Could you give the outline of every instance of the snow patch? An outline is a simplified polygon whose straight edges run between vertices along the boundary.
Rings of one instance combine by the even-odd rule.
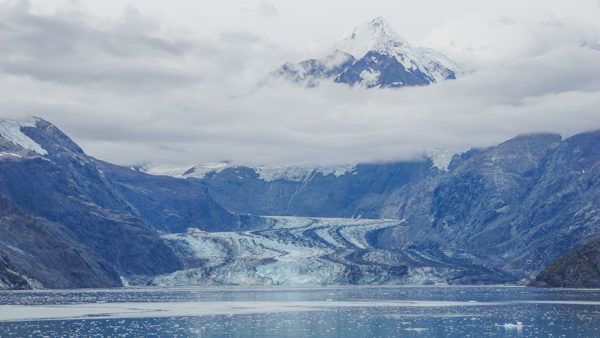
[[[33,118],[22,120],[5,119],[0,120],[0,136],[5,139],[25,149],[30,150],[40,155],[47,155],[48,153],[44,148],[22,132],[22,128],[27,127],[36,127],[37,119]]]
[[[433,165],[439,169],[444,171],[448,171],[448,167],[451,162],[454,155],[459,154],[465,151],[464,149],[445,149],[433,148],[429,148],[425,151],[425,155],[433,161]]]
[[[160,176],[164,176],[181,177],[181,174],[186,171],[189,167],[166,166],[158,165],[157,166],[151,165],[146,166],[142,166],[134,167],[129,168],[136,171],[141,171],[148,174],[153,175]]]
[[[379,78],[381,74],[380,72],[371,70],[369,69],[365,69],[367,70],[363,70],[360,74],[361,79],[361,84],[366,85],[364,86],[371,87],[377,85]]]
[[[218,173],[226,169],[231,168],[236,166],[230,163],[232,162],[224,161],[209,163],[197,165],[182,173],[181,175],[182,177],[203,179],[210,173]]]
[[[307,181],[315,174],[320,174],[324,176],[333,175],[337,177],[341,176],[347,173],[353,172],[356,167],[356,164],[339,164],[341,165],[323,166],[316,166],[306,165],[292,166],[258,167],[255,170],[261,179],[268,182],[279,180],[284,180],[296,182],[303,182]]]

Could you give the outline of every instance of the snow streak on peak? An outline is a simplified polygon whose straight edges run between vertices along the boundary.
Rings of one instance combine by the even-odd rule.
[[[40,155],[48,155],[47,151],[41,146],[22,132],[22,128],[29,127],[36,127],[38,119],[34,117],[24,119],[0,119],[0,137],[9,141],[23,148],[34,152]]]

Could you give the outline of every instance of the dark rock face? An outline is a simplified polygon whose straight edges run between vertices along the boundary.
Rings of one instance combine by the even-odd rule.
[[[417,69],[415,70],[406,69],[395,57],[374,51],[370,51],[363,57],[348,67],[335,78],[335,82],[353,85],[364,81],[367,87],[387,87],[420,86],[427,85],[435,81],[434,79]],[[369,73],[375,76],[371,81],[365,80],[365,76],[363,72]]]
[[[0,290],[5,289],[17,289],[24,290],[31,289],[34,287],[29,280],[25,277],[16,272],[14,267],[9,263],[5,257],[0,257]]]
[[[571,252],[555,261],[538,275],[530,285],[534,286],[549,287],[571,287],[594,288],[600,287],[600,240],[595,240]]]
[[[0,289],[6,288],[13,289],[27,289],[43,287],[52,288],[111,287],[121,286],[121,282],[117,271],[108,263],[86,247],[80,244],[72,232],[62,225],[50,222],[44,219],[28,216],[22,212],[6,197],[0,195]]]
[[[540,201],[541,196],[532,195],[543,176],[550,159],[558,147],[561,140],[558,135],[533,135],[516,138],[491,148],[478,151],[472,151],[454,160],[449,170],[440,180],[433,192],[429,207],[432,218],[431,231],[452,247],[458,247],[486,256],[504,255],[509,257],[516,253],[520,245],[526,251],[533,249],[535,244],[530,241],[524,247],[521,240],[537,227],[536,221],[527,218],[525,214],[531,210],[522,207],[530,200]],[[551,233],[539,233],[546,241]],[[526,265],[524,268],[534,270],[538,267]],[[421,234],[422,239],[426,240],[427,234]]]
[[[307,180],[295,181],[280,179],[267,182],[261,179],[254,169],[245,167],[228,168],[216,174],[210,174],[205,178],[211,194],[219,204],[238,214],[307,216],[322,217],[348,217],[379,218],[382,213],[382,205],[390,194],[395,190],[407,186],[416,185],[427,177],[435,176],[438,171],[430,161],[421,161],[379,165],[375,164],[358,165],[353,171],[340,176],[322,174],[315,171]]]
[[[98,162],[102,171],[119,193],[135,211],[135,214],[148,224],[161,231],[172,232],[185,232],[187,228],[199,228],[210,231],[215,231],[229,229],[239,229],[240,225],[239,216],[232,214],[226,210],[209,195],[207,183],[195,180],[183,180],[166,176],[155,176],[103,162]]]

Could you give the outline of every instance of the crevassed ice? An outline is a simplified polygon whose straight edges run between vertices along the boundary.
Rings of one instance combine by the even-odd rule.
[[[35,152],[41,155],[48,155],[47,151],[40,145],[23,133],[21,129],[24,127],[36,127],[36,119],[34,118],[24,120],[6,119],[0,120],[0,136],[5,139],[24,148]]]

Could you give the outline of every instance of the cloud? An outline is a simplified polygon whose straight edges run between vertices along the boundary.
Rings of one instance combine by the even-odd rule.
[[[278,13],[276,7],[272,4],[266,1],[261,1],[261,2],[258,7],[258,13],[260,17],[265,18],[272,18],[277,17]]]
[[[521,133],[545,131],[571,134],[600,127],[600,52],[579,45],[581,27],[561,18],[562,25],[546,26],[538,16],[527,22],[523,17],[494,15],[497,21],[463,17],[431,28],[430,41],[440,41],[450,33],[456,44],[448,47],[463,64],[472,65],[474,70],[458,80],[425,87],[396,90],[365,90],[326,83],[312,90],[287,83],[270,82],[267,86],[257,87],[268,72],[284,61],[298,57],[297,47],[275,43],[254,32],[229,27],[210,34],[202,34],[148,17],[132,9],[111,19],[96,17],[83,10],[71,9],[40,13],[28,6],[11,4],[0,7],[0,43],[4,47],[0,59],[0,90],[6,94],[0,97],[0,111],[5,115],[38,115],[58,125],[95,157],[123,164],[151,163],[179,165],[225,160],[248,164],[334,163],[368,161],[387,161],[413,158],[429,148],[454,149],[491,145]],[[464,33],[473,30],[473,26],[481,27],[482,32]],[[513,41],[520,34],[526,38]],[[472,52],[460,52],[470,47]]]

